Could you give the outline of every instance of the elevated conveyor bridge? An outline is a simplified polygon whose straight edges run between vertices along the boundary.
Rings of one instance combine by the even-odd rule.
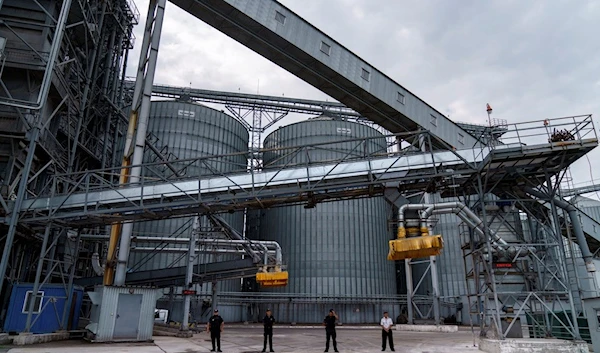
[[[56,175],[48,184],[46,194],[27,199],[22,203],[20,223],[32,226],[44,226],[48,220],[75,227],[108,224],[119,221],[133,221],[150,220],[210,212],[230,212],[251,208],[262,208],[301,203],[310,205],[333,200],[381,195],[386,187],[398,188],[403,193],[433,190],[450,197],[457,189],[464,193],[474,192],[473,180],[479,175],[484,178],[484,187],[497,190],[503,186],[513,188],[521,183],[529,186],[542,185],[548,173],[557,173],[597,146],[597,138],[591,122],[591,115],[552,120],[552,124],[570,129],[578,139],[567,141],[548,142],[551,136],[535,127],[536,123],[527,123],[522,130],[515,124],[506,135],[506,145],[473,149],[420,152],[408,147],[398,152],[384,152],[367,159],[342,158],[324,163],[289,164],[275,167],[267,165],[261,170],[246,170],[246,166],[239,166],[241,172],[224,175],[210,172],[217,163],[228,163],[230,155],[214,156],[170,162],[184,172],[186,167],[193,165],[207,171],[204,175],[166,178],[155,170],[165,163],[143,164],[141,182],[124,186],[107,181],[107,176],[119,173],[116,168],[61,175]],[[336,143],[270,150],[284,158],[304,153],[316,148],[332,148]],[[423,139],[431,142],[436,138],[427,132],[396,134],[399,140]],[[347,140],[354,143],[358,149],[365,145],[366,139]],[[525,144],[523,138],[514,136],[524,136],[535,143]]]
[[[450,146],[457,149],[476,147],[483,144],[475,137],[373,66],[356,55],[339,43],[275,0],[238,1],[234,0],[170,0],[170,2],[220,31],[344,104],[392,133],[400,133],[424,129],[429,130],[434,137],[432,146],[436,149],[444,149]]]

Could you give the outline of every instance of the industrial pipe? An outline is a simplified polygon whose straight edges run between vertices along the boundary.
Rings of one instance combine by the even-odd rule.
[[[466,222],[472,225],[473,228],[477,229],[480,234],[485,236],[484,229],[483,231],[484,222],[473,212],[464,204],[460,202],[449,202],[445,203],[441,203],[432,205],[429,207],[422,213],[423,221],[426,222],[428,218],[432,215],[435,210],[442,210],[446,212],[438,212],[441,213],[454,213]],[[498,243],[502,245],[508,245],[508,243],[497,235],[494,231],[490,231],[493,241]],[[465,217],[472,221],[468,222],[459,214],[464,213]]]
[[[144,47],[140,55],[140,65],[136,79],[136,89],[134,93],[134,99],[132,107],[132,116],[137,115],[137,125],[133,155],[129,156],[129,151],[125,150],[125,156],[123,164],[127,166],[129,160],[132,166],[129,172],[129,182],[134,183],[138,182],[140,178],[146,137],[150,110],[152,85],[154,80],[156,65],[165,10],[166,0],[151,0],[149,6],[148,19],[154,17],[153,22],[147,22],[144,37]],[[123,286],[125,282],[131,237],[133,226],[132,222],[127,222],[122,225],[116,268],[114,272],[114,285],[119,286]],[[141,98],[141,104],[138,108],[134,105],[138,103],[138,98]],[[140,75],[144,75],[143,83],[143,87],[140,87],[142,82]],[[150,41],[150,34],[152,37]]]
[[[424,210],[420,215],[420,230],[422,235],[429,235],[429,231],[427,227],[427,222],[430,216],[434,214],[441,214],[454,213],[470,227],[474,229],[479,234],[484,237],[486,236],[484,229],[484,222],[463,203],[457,201],[455,202],[449,202],[433,204],[409,204],[401,206],[399,210],[398,223],[399,221],[398,236],[400,238],[406,237],[406,230],[404,226],[405,220],[405,212],[408,210]],[[511,256],[516,255],[519,251],[519,246],[510,245],[503,239],[494,232],[490,230],[491,244],[494,248],[500,251],[506,252]],[[527,250],[536,251],[532,247]],[[527,255],[526,251],[523,255]]]
[[[556,198],[552,198],[552,200],[556,206],[566,211],[570,218],[574,233],[582,253],[583,258],[588,272],[595,272],[596,270],[593,261],[593,255],[590,250],[577,213],[577,208],[563,199]],[[537,198],[542,200],[549,199],[550,196],[530,187],[525,187],[524,191]]]
[[[196,248],[195,252],[204,253],[214,253],[221,254],[219,253],[228,254],[239,254],[243,255],[247,253],[243,250],[229,249],[216,249]],[[187,253],[189,248],[165,248],[160,250],[161,252],[170,253]],[[138,247],[132,246],[130,250],[137,252],[155,252],[157,249],[150,247]],[[274,250],[269,250],[268,253],[270,254],[274,254],[277,252]]]
[[[100,258],[98,253],[96,252],[92,254],[92,255],[91,261],[92,267],[95,273],[99,276],[105,275],[104,274],[105,268],[100,263]]]
[[[398,219],[398,238],[406,238],[406,229],[404,224],[405,220],[405,212],[408,210],[423,210],[433,205],[431,204],[405,204],[399,208]],[[428,235],[428,230],[426,225],[421,220],[420,227],[420,231],[422,235]],[[422,220],[422,217],[419,218]]]
[[[489,229],[489,232],[492,238],[490,241],[492,247],[497,250],[502,252],[506,252],[510,257],[514,257],[515,255],[519,253],[520,246],[509,245],[493,231]],[[457,208],[453,209],[448,209],[434,210],[432,214],[444,214],[453,213],[457,215],[461,220],[480,235],[485,238],[486,235],[481,225],[477,225],[462,212]],[[519,254],[524,256],[528,255],[528,252],[523,252]],[[534,252],[535,252],[535,248],[529,247],[528,250]]]

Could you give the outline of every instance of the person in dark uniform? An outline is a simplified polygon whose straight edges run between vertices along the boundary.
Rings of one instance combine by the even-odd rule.
[[[264,344],[262,352],[265,352],[267,347],[267,337],[269,342],[270,352],[274,352],[272,343],[273,331],[273,325],[275,321],[274,317],[273,317],[270,309],[267,309],[265,317],[263,318],[264,332]]]
[[[212,317],[210,318],[206,328],[207,333],[210,332],[212,345],[212,349],[211,352],[222,352],[220,346],[220,340],[221,334],[224,328],[224,321],[219,315],[218,309],[215,309]],[[217,349],[215,349],[215,340],[216,344]]]
[[[325,317],[323,324],[326,330],[326,347],[324,352],[328,352],[329,348],[330,338],[334,339],[333,340],[333,347],[335,352],[339,352],[337,348],[336,333],[335,327],[336,325],[336,320],[339,320],[339,318],[333,309],[330,309],[328,316]]]

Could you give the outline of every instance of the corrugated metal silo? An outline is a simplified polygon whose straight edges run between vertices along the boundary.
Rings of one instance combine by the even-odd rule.
[[[388,240],[392,237],[387,222],[392,210],[383,197],[377,197],[317,204],[315,208],[306,208],[302,205],[281,207],[260,211],[258,230],[260,239],[275,240],[282,246],[284,259],[287,264],[290,275],[289,283],[286,287],[269,290],[289,295],[296,294],[307,296],[303,304],[288,304],[276,306],[280,320],[294,322],[321,322],[331,305],[340,315],[340,320],[345,323],[373,322],[380,318],[382,310],[388,310],[393,317],[398,314],[398,310],[386,305],[378,305],[368,299],[380,296],[392,296],[396,294],[395,268],[394,263],[387,260]],[[263,157],[265,169],[292,164],[333,160],[346,157],[361,158],[367,155],[384,154],[388,151],[386,140],[377,130],[365,125],[321,117],[297,123],[280,128],[266,137],[264,141],[265,152]],[[314,144],[325,142],[337,143],[304,149],[298,153],[294,149],[269,151],[271,149]],[[366,137],[375,137],[367,142],[357,141],[337,142]],[[321,305],[314,299],[322,296]],[[326,299],[338,296],[330,302]]]
[[[169,159],[174,167],[183,171],[184,175],[191,178],[211,173],[206,165],[198,163],[190,164],[176,160],[195,158],[205,156],[231,154],[248,151],[249,133],[240,122],[225,113],[197,104],[172,101],[152,101],[148,130],[154,144]],[[192,218],[175,218],[156,221],[143,222],[134,224],[134,235],[143,236],[178,237],[189,237],[192,227]],[[186,266],[186,254],[160,252],[144,253],[132,252],[129,264],[130,270],[139,271],[180,266]],[[211,170],[224,173],[245,170],[247,165],[247,158],[243,153],[215,161],[208,161]],[[241,311],[237,306],[220,306],[220,314],[228,321],[241,321]],[[241,212],[222,216],[228,223],[238,230],[243,230],[244,216]],[[240,280],[231,280],[219,283],[218,292],[240,291]],[[162,177],[173,172],[163,166],[158,166],[151,170],[156,175],[150,175],[149,169],[144,170],[145,178]],[[233,255],[205,255],[200,261],[212,262],[231,259]],[[145,162],[155,162],[157,157],[150,151],[145,152]],[[157,247],[157,243],[134,243],[140,247]],[[204,284],[202,292],[211,293],[211,284]],[[180,321],[181,314],[175,309],[175,320]],[[187,249],[187,244],[179,246]],[[177,245],[167,245],[172,248]]]

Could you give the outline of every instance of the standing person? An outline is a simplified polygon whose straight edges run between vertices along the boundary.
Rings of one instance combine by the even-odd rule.
[[[339,318],[333,309],[330,309],[328,316],[325,317],[323,324],[326,329],[326,347],[324,352],[328,352],[329,348],[330,338],[334,339],[333,340],[333,347],[335,352],[339,352],[337,348],[336,333],[335,327],[336,325],[336,320],[339,320]]]
[[[383,313],[383,317],[380,322],[380,326],[382,327],[382,351],[386,351],[386,338],[389,338],[389,344],[391,351],[395,351],[393,341],[392,329],[393,323],[392,319],[388,317],[388,313],[387,311]]]
[[[265,317],[263,318],[264,332],[264,344],[262,352],[265,352],[267,347],[267,336],[269,342],[270,352],[274,352],[272,343],[273,331],[273,325],[275,321],[274,317],[273,317],[270,309],[267,309]]]
[[[218,309],[215,309],[212,317],[210,318],[206,328],[206,333],[210,332],[212,345],[212,349],[211,352],[222,352],[220,346],[220,338],[224,328],[224,320],[219,315]],[[217,349],[215,351],[215,339],[216,341],[216,345]]]

